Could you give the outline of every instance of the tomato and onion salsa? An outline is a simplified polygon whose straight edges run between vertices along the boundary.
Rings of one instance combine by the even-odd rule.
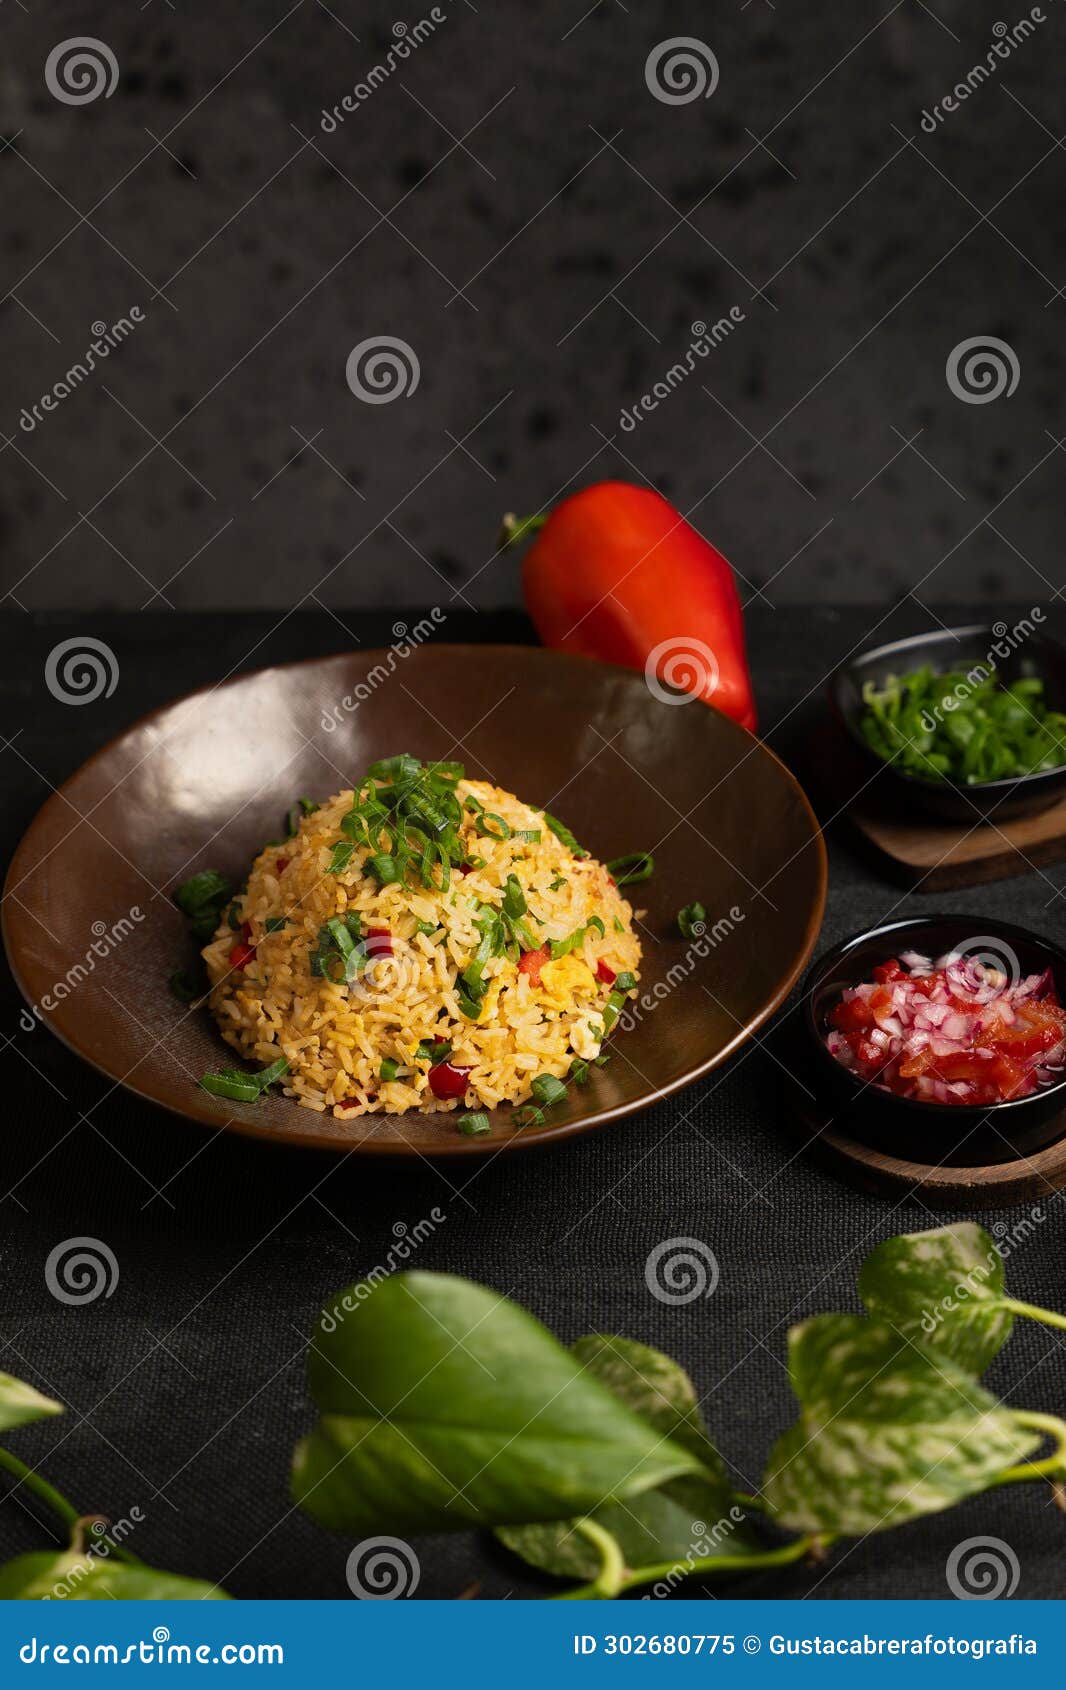
[[[864,1080],[905,1098],[950,1105],[989,1105],[1029,1095],[1061,1079],[1066,1048],[1066,1016],[1050,969],[1012,982],[1005,973],[974,958],[950,952],[935,961],[910,951],[873,969],[874,979],[846,989],[828,1016],[827,1049],[838,1062]]]

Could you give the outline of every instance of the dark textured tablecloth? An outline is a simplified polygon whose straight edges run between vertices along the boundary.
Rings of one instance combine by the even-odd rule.
[[[290,1509],[286,1485],[292,1445],[313,1421],[302,1358],[313,1315],[326,1297],[382,1260],[399,1221],[412,1227],[436,1206],[448,1216],[418,1248],[418,1266],[471,1276],[521,1300],[568,1341],[589,1329],[623,1332],[671,1352],[694,1374],[713,1433],[745,1489],[756,1485],[767,1449],[794,1413],[783,1363],[788,1325],[815,1311],[858,1308],[853,1282],[859,1260],[877,1240],[949,1217],[855,1192],[798,1156],[778,1116],[784,1104],[772,1062],[753,1045],[692,1091],[581,1141],[462,1169],[338,1160],[203,1133],[117,1092],[79,1122],[106,1087],[44,1031],[21,1032],[17,991],[7,977],[2,1000],[4,1104],[0,1145],[0,1366],[66,1403],[66,1416],[9,1434],[5,1440],[84,1509],[120,1518],[139,1508],[135,1551],[153,1564],[221,1581],[235,1597],[345,1597],[348,1543]],[[4,782],[1,821],[5,861],[38,805],[92,751],[147,710],[230,669],[336,651],[347,638],[334,616],[141,615],[1,618]],[[763,1574],[721,1588],[736,1596],[931,1597],[948,1595],[944,1563],[955,1544],[980,1534],[1004,1539],[1021,1563],[1017,1596],[1066,1595],[1066,1522],[1039,1487],[1018,1486],[833,1552],[824,1567]],[[803,758],[827,669],[868,633],[871,611],[770,611],[755,605],[748,622],[764,730],[790,762]],[[482,1536],[418,1540],[422,1596],[455,1596],[477,1578],[486,1598],[545,1590]],[[1066,1337],[1028,1324],[995,1363],[990,1382],[1016,1406],[1054,1412],[1066,1409]],[[930,910],[933,901],[902,893],[861,864],[844,840],[830,839],[830,898],[821,946],[895,911]],[[1060,867],[934,900],[942,908],[1000,916],[1062,936],[1066,872]],[[112,697],[76,710],[53,701],[42,680],[47,651],[73,632],[104,638],[120,658],[120,683]],[[1066,1309],[1066,1201],[1048,1194],[1039,1221],[1008,1264],[1016,1296]],[[714,1248],[722,1275],[712,1298],[669,1308],[648,1295],[643,1264],[658,1241],[693,1234]],[[63,1306],[46,1289],[43,1266],[53,1244],[82,1234],[105,1240],[121,1267],[114,1294],[85,1307]],[[5,1556],[52,1540],[38,1503],[21,1493],[0,1503],[0,1553]],[[452,617],[456,639],[528,639],[519,616]],[[392,616],[345,616],[362,644],[389,640]],[[881,624],[877,638],[920,627],[914,606]]]

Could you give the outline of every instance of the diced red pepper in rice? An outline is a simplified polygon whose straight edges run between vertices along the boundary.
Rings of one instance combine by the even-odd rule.
[[[550,957],[550,947],[546,944],[537,949],[524,952],[518,961],[518,969],[521,974],[525,974],[528,978],[532,987],[537,988],[541,985],[541,970]]]
[[[448,1062],[442,1062],[431,1067],[428,1072],[428,1077],[430,1088],[438,1099],[443,1100],[463,1097],[467,1087],[467,1076],[472,1072],[472,1067],[460,1067]]]

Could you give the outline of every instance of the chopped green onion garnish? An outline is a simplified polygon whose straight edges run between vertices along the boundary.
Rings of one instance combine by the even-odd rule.
[[[175,903],[188,917],[194,917],[207,908],[219,909],[230,895],[231,884],[223,875],[213,870],[204,870],[194,875],[177,888],[173,895]]]
[[[368,859],[365,868],[378,882],[379,886],[394,883],[400,883],[403,879],[403,873],[401,865],[396,858],[388,854],[375,854]]]
[[[504,915],[515,922],[527,912],[527,902],[521,886],[516,876],[510,873],[506,879],[504,895],[501,908]]]
[[[466,1136],[485,1136],[491,1132],[491,1126],[488,1116],[483,1112],[465,1114],[459,1117],[457,1124],[459,1132]]]
[[[355,942],[346,922],[339,917],[333,917],[325,924],[342,959],[346,962],[351,955],[355,947]]]
[[[550,1074],[543,1074],[536,1077],[531,1083],[531,1092],[539,1104],[548,1107],[565,1099],[567,1092],[567,1088],[564,1082]]]
[[[400,1064],[392,1058],[384,1058],[379,1069],[379,1078],[386,1083],[396,1080]]]
[[[416,931],[420,934],[427,936],[431,936],[438,931],[438,924],[433,922],[416,919]]]
[[[609,1033],[617,1021],[621,1010],[625,1002],[624,995],[616,990],[612,990],[605,1005],[603,1016],[605,1031]]]
[[[234,1069],[226,1069],[214,1074],[205,1074],[198,1083],[211,1094],[231,1100],[247,1102],[254,1101],[272,1084],[283,1076],[288,1070],[288,1062],[284,1057],[257,1072],[249,1073]]]
[[[579,846],[574,835],[566,825],[548,812],[543,811],[544,819],[552,833],[579,858],[585,858],[589,856],[588,852]]]
[[[279,1079],[288,1072],[288,1061],[284,1058],[279,1058],[273,1063],[262,1069],[254,1076],[261,1090],[265,1089]]]
[[[287,917],[267,917],[265,924],[265,928],[268,933],[272,933],[283,930],[287,925]]]
[[[561,886],[566,885],[567,881],[565,877],[558,876],[550,883],[549,890],[554,891],[558,890]]]
[[[506,840],[511,837],[511,830],[505,820],[496,813],[482,811],[480,818],[480,830],[492,838]],[[499,833],[486,825],[490,821],[499,824]]]
[[[445,1061],[452,1054],[453,1044],[447,1041],[421,1041],[418,1046],[415,1053],[416,1060],[427,1061],[434,1065]]]
[[[702,903],[696,901],[679,910],[677,918],[677,924],[683,936],[687,939],[700,937],[705,929],[706,917],[706,911]]]
[[[514,837],[526,843],[540,843],[542,836],[542,830],[538,829],[525,829],[516,831]]]
[[[302,797],[286,811],[286,836],[291,839],[297,832],[302,817],[318,810],[319,806],[313,799]]]
[[[1002,686],[990,658],[966,671],[961,669],[937,674],[928,665],[902,676],[887,675],[880,684],[867,680],[862,690],[864,708],[857,721],[858,732],[875,753],[915,778],[967,786],[1045,771],[1066,764],[1066,715],[1047,707],[1043,678],[1029,675]]]
[[[556,960],[569,954],[582,946],[587,928],[582,927],[577,929],[564,940],[549,940],[549,949],[552,960]]]
[[[249,1102],[256,1101],[261,1093],[255,1081],[234,1071],[228,1071],[215,1074],[205,1074],[199,1082],[200,1086],[212,1095],[235,1101]]]
[[[636,988],[637,983],[635,975],[629,971],[623,971],[616,976],[615,984],[616,991],[627,992]]]
[[[196,1001],[206,991],[206,983],[200,983],[187,971],[181,970],[173,973],[169,980],[169,987],[173,995],[180,1001],[187,1004]]]
[[[350,860],[354,850],[353,844],[348,841],[340,841],[333,846],[329,863],[326,872],[332,874],[338,874],[344,870]]]
[[[538,1108],[526,1105],[515,1110],[512,1117],[514,1124],[519,1127],[530,1126],[539,1126],[545,1124],[545,1117],[543,1111]]]
[[[654,872],[654,858],[650,852],[638,852],[621,856],[607,862],[606,867],[619,887],[648,880]]]
[[[602,1067],[606,1065],[611,1059],[613,1053],[608,1050],[600,1052],[593,1060],[595,1065]]]
[[[589,1082],[589,1061],[576,1057],[570,1068],[569,1077],[579,1087],[585,1087]]]

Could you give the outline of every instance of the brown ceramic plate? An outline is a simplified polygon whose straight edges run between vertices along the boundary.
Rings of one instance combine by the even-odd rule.
[[[708,1072],[736,1050],[782,1002],[810,954],[824,910],[827,860],[816,822],[799,784],[769,750],[730,720],[695,700],[662,702],[638,674],[540,648],[425,645],[405,656],[364,651],[253,672],[160,708],[94,756],[39,812],[10,865],[4,901],[4,935],[11,966],[27,1001],[74,1051],[138,1096],[209,1127],[342,1152],[483,1155],[506,1145],[548,1143],[632,1113]],[[492,1137],[463,1138],[450,1115],[367,1116],[345,1122],[272,1094],[251,1105],[217,1100],[195,1085],[201,1073],[234,1062],[206,1010],[187,1010],[170,995],[168,977],[194,958],[184,919],[171,902],[172,889],[198,867],[216,867],[238,882],[264,841],[280,837],[282,815],[298,794],[326,797],[350,783],[375,759],[402,750],[427,758],[461,758],[470,774],[490,780],[562,816],[585,846],[601,859],[652,848],[655,878],[630,892],[646,915],[640,1021],[611,1042],[615,1058],[551,1112],[546,1128],[515,1132],[506,1109],[496,1112]],[[696,958],[675,927],[677,910],[698,898],[715,928]]]

